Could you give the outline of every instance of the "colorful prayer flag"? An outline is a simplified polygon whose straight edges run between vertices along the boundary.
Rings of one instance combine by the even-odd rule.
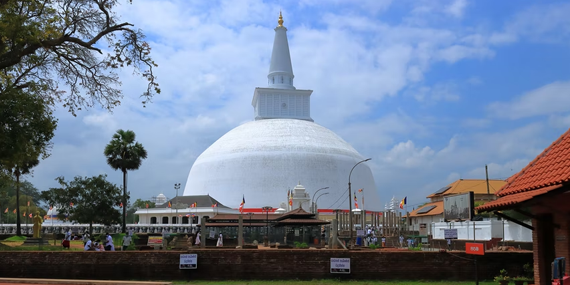
[[[17,210],[15,208],[13,211],[14,215],[15,214]]]
[[[74,203],[72,202],[70,202],[70,206],[73,207],[74,205]]]
[[[123,203],[121,202],[119,206],[121,207],[119,208],[123,208]]]
[[[149,208],[149,204],[147,202],[146,204],[146,208],[148,209]]]
[[[363,192],[363,189],[362,188],[358,190],[359,193]]]
[[[289,206],[292,206],[293,204],[293,199],[292,201],[293,197],[293,194],[291,190],[289,190],[289,194],[288,198],[289,202]]]
[[[29,218],[32,218],[33,216],[31,212],[29,215]]]
[[[244,204],[245,204],[245,199],[243,195],[242,197],[242,202],[240,204],[239,209],[240,213],[242,212]]]
[[[407,204],[407,197],[406,197],[404,198],[403,198],[399,205],[400,209],[402,209],[405,207],[403,206]]]
[[[171,202],[169,200],[168,204],[168,208],[171,208],[172,206]]]
[[[355,208],[358,209],[358,206],[357,197],[355,193],[354,196]]]
[[[186,214],[186,217],[190,217],[190,214]]]
[[[25,217],[26,216],[26,212],[23,212],[23,217]]]

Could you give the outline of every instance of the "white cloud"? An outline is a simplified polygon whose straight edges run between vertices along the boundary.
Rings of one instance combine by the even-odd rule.
[[[460,97],[456,84],[451,82],[445,83],[439,83],[432,86],[424,86],[406,91],[406,93],[410,94],[417,100],[421,102],[425,102],[426,101],[430,102],[437,101],[459,101]]]
[[[551,83],[530,91],[509,102],[495,102],[489,105],[488,109],[493,116],[512,119],[516,119],[544,115],[549,115],[557,113],[566,112],[570,112],[570,81],[559,81]]]
[[[454,0],[453,2],[445,7],[445,12],[457,18],[462,18],[466,8],[468,4],[467,0]]]

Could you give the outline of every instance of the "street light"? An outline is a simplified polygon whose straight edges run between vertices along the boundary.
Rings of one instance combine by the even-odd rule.
[[[315,201],[315,197],[317,193],[321,190],[329,189],[328,185],[327,187],[321,188],[315,191],[315,193],[313,195],[312,199],[311,208],[313,211],[317,209],[313,209],[315,204],[313,202]]]
[[[318,200],[321,196],[329,194],[329,192],[324,192],[326,193],[323,193],[316,198],[315,201],[315,209],[317,208],[316,206],[318,202]],[[318,211],[317,214],[318,216]]]
[[[268,223],[269,225],[268,218],[268,214],[273,208],[270,206],[266,206],[261,208],[263,209],[261,210],[266,211],[266,232],[267,244],[269,241],[269,230]],[[267,246],[267,245],[268,244],[264,245]]]
[[[350,181],[352,172],[355,168],[355,167],[361,163],[371,160],[371,158],[368,158],[357,163],[353,166],[349,174],[348,188],[349,206],[349,230],[350,236],[349,234],[350,239],[350,243],[352,244],[353,238],[353,220],[352,205],[352,201],[351,196],[352,198],[351,187],[351,183]]]
[[[176,191],[176,197],[175,201],[176,215],[177,222],[178,224],[180,223],[178,217],[179,219],[178,214],[178,191],[180,188],[181,184],[180,183],[176,183],[174,184],[174,188]]]

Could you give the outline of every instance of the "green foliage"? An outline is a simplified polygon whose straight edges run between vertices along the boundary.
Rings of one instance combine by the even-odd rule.
[[[371,244],[370,246],[369,244],[369,248],[373,250],[376,250],[379,246],[375,244]]]
[[[298,242],[294,242],[295,249],[296,248],[304,249],[308,248],[308,247],[307,243],[303,242],[303,243]]]
[[[494,277],[494,281],[498,282],[501,281],[506,281],[510,280],[510,276],[509,278],[508,273],[506,270],[507,269],[501,269],[498,275]]]
[[[28,238],[24,236],[14,236],[4,239],[4,241],[24,241]]]
[[[106,180],[106,174],[92,177],[83,177],[77,176],[71,181],[67,181],[62,177],[56,178],[61,187],[42,192],[42,198],[50,205],[58,207],[58,218],[62,219],[68,219],[75,222],[88,224],[97,223],[108,225],[115,224],[120,221],[120,213],[115,207],[120,205],[122,196],[120,188]]]
[[[144,40],[145,36],[140,30],[134,29],[132,24],[120,21],[120,16],[116,11],[120,1],[47,0],[1,0],[0,5],[0,97],[12,90],[22,90],[53,101],[58,99],[73,113],[83,107],[90,107],[98,103],[108,110],[120,104],[122,96],[117,70],[124,67],[132,67],[134,72],[147,80],[146,90],[142,94],[144,104],[155,94],[160,93],[153,70],[156,65],[150,56],[150,46]],[[62,83],[67,87],[65,92],[59,87]]]
[[[534,278],[534,268],[533,264],[529,263],[528,263],[523,266],[523,270],[525,274],[524,274],[528,281],[529,280],[533,280]]]

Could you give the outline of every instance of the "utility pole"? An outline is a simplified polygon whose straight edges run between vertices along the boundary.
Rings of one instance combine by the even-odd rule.
[[[359,162],[354,165],[349,174],[348,188],[349,212],[349,233],[350,241],[349,241],[352,245],[353,241],[353,220],[352,205],[352,201],[351,182],[351,174],[355,167],[361,163],[371,160],[371,158],[369,158]]]
[[[487,190],[487,194],[490,194],[489,184],[488,169],[487,165],[485,165],[486,178]]]

